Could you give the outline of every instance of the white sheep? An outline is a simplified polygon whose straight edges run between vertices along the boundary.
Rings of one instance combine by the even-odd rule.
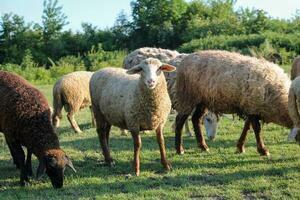
[[[163,134],[162,130],[166,121],[171,108],[171,102],[167,90],[167,84],[164,76],[163,71],[172,71],[176,68],[167,64],[163,64],[157,59],[150,58],[143,61],[138,65],[128,70],[115,68],[105,68],[96,72],[92,77],[90,83],[90,90],[92,101],[92,106],[96,120],[97,131],[105,160],[108,165],[113,165],[113,160],[110,155],[109,147],[109,132],[112,125],[131,131],[134,142],[134,163],[135,173],[138,177],[140,173],[140,166],[139,157],[141,145],[141,140],[139,132],[145,130],[156,130],[157,140],[160,148],[161,158],[161,162],[166,170],[170,170],[171,166],[166,158],[166,154]]]
[[[54,109],[52,117],[53,125],[56,129],[59,125],[60,120],[62,116],[61,112],[63,107],[66,110],[68,119],[72,127],[77,134],[82,132],[79,127],[75,120],[74,115],[80,110],[86,107],[90,107],[91,111],[92,121],[93,126],[95,125],[95,121],[93,115],[91,107],[91,101],[89,89],[89,83],[93,72],[81,71],[76,71],[78,72],[73,72],[63,76],[58,80],[56,82],[53,88],[53,105]]]
[[[291,128],[293,124],[288,112],[288,92],[290,84],[290,80],[280,67],[263,59],[259,59],[225,51],[202,51],[186,56],[177,68],[176,88],[178,104],[174,107],[178,112],[176,119],[176,139],[175,144],[177,153],[183,153],[183,148],[181,138],[181,130],[186,119],[191,113],[195,109],[192,120],[199,147],[204,150],[208,149],[201,131],[199,124],[199,119],[204,113],[206,108],[216,113],[232,114],[236,113],[243,118],[246,119],[243,131],[237,145],[238,152],[244,152],[244,145],[248,130],[252,127],[255,133],[257,144],[257,150],[262,155],[268,155],[269,153],[263,142],[261,134],[261,129],[259,120],[266,122],[272,122],[276,124]]]
[[[300,125],[300,78],[298,75],[292,82],[291,86],[289,90],[289,97],[288,106],[289,114],[294,124],[294,127],[288,137],[289,140],[294,140],[295,138],[298,143],[300,146],[300,135],[299,131]]]
[[[126,56],[123,63],[123,69],[129,69],[138,64],[143,60],[150,57],[158,59],[164,63],[168,63],[176,67],[181,63],[182,59],[189,54],[181,54],[176,51],[166,49],[156,48],[145,47],[141,48],[135,50]],[[219,119],[216,114],[207,111],[203,118],[203,121],[205,128],[207,136],[211,141],[216,137],[217,129],[217,124]],[[168,86],[168,91],[173,105],[177,102],[176,96],[176,71],[172,72],[165,74]],[[188,124],[188,120],[186,120],[185,125],[185,132],[187,136],[191,136],[191,132]],[[171,127],[175,130],[175,121]],[[122,130],[122,134],[126,134],[126,132]]]

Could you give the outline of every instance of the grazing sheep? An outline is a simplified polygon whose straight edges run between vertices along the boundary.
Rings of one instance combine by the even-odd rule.
[[[291,140],[297,139],[296,140],[300,146],[300,130],[299,132],[300,124],[300,77],[296,77],[292,82],[289,92],[288,107],[289,114],[295,126],[289,135],[288,139]]]
[[[270,122],[287,127],[292,127],[293,123],[288,114],[288,91],[290,84],[288,77],[279,66],[264,60],[225,51],[202,51],[200,52],[191,54],[186,57],[177,68],[177,77],[176,82],[178,103],[175,108],[179,113],[176,118],[176,138],[175,144],[177,153],[183,153],[181,137],[181,132],[184,122],[188,116],[195,109],[192,118],[194,128],[199,147],[204,150],[208,149],[202,134],[199,124],[199,119],[204,113],[206,108],[216,113],[222,113],[227,114],[236,113],[246,120],[242,134],[237,144],[238,152],[244,152],[244,145],[247,133],[251,125],[254,130],[256,138],[258,152],[262,155],[268,155],[269,153],[263,142],[261,135],[260,119],[266,123]]]
[[[145,130],[156,130],[157,140],[159,145],[161,157],[161,162],[166,170],[170,170],[171,166],[166,158],[166,154],[163,134],[162,130],[166,121],[171,108],[171,102],[167,90],[167,84],[164,75],[161,71],[172,71],[176,68],[166,64],[162,64],[159,60],[152,58],[148,58],[136,66],[128,70],[115,68],[107,68],[100,70],[93,75],[90,82],[90,90],[92,101],[92,106],[96,120],[97,131],[105,160],[106,164],[113,165],[113,160],[110,155],[109,146],[109,132],[112,124],[120,128],[130,130],[134,141],[134,163],[135,173],[138,177],[140,173],[140,166],[139,157],[141,145],[141,140],[139,132]]]
[[[167,49],[145,47],[137,49],[126,56],[123,63],[123,69],[129,69],[137,65],[143,60],[150,57],[158,59],[164,63],[168,63],[176,67],[181,63],[182,59],[186,57],[189,54],[181,54],[176,51],[172,51]],[[210,112],[206,112],[203,118],[207,136],[211,140],[215,138],[216,134],[217,127],[217,123],[219,119],[215,114]],[[176,72],[166,72],[165,75],[167,83],[169,93],[173,107],[177,103],[176,96]],[[188,121],[186,119],[185,126],[185,131],[187,136],[191,136],[191,132],[189,128]],[[125,131],[122,130],[122,134],[126,134]],[[175,127],[175,121],[174,123],[171,128]]]
[[[291,80],[293,80],[298,76],[300,75],[300,56],[297,56],[294,60],[292,65],[291,72]]]
[[[56,129],[59,125],[59,122],[62,117],[61,111],[63,107],[65,108],[69,122],[76,133],[80,133],[82,132],[79,127],[75,120],[74,115],[81,109],[86,107],[90,107],[91,111],[92,120],[92,124],[94,127],[95,122],[91,107],[91,101],[89,89],[89,82],[93,73],[94,72],[81,71],[77,71],[63,76],[58,80],[56,82],[53,88],[53,100],[54,112],[52,117],[53,125]]]
[[[37,171],[37,177],[39,178],[46,173],[49,177],[54,188],[61,188],[63,185],[63,177],[65,166],[69,166],[75,171],[71,161],[60,147],[58,138],[53,129],[51,122],[50,109],[46,99],[42,94],[25,80],[18,76],[8,72],[0,71],[0,92],[1,96],[0,101],[0,132],[4,133],[5,138],[12,156],[14,162],[21,171],[20,180],[21,185],[25,185],[29,183],[29,178],[32,174],[31,159],[32,152],[39,160],[39,165]],[[25,155],[22,146],[27,147],[27,158],[25,163]]]

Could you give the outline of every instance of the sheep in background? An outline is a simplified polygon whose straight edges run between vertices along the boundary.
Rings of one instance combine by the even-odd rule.
[[[292,82],[291,86],[289,90],[288,108],[289,114],[294,124],[294,127],[288,137],[289,140],[293,140],[296,139],[296,140],[300,146],[300,130],[299,132],[300,124],[300,77],[296,77]]]
[[[291,80],[293,80],[298,76],[300,75],[300,56],[297,56],[294,60],[292,65],[291,72]]]
[[[276,124],[291,128],[293,123],[288,113],[288,90],[290,85],[290,81],[288,77],[279,66],[264,60],[225,51],[214,51],[203,51],[186,56],[177,68],[177,77],[176,82],[178,103],[175,108],[178,112],[176,119],[176,139],[175,143],[176,149],[179,154],[184,152],[181,139],[181,133],[184,122],[194,109],[192,120],[199,147],[204,150],[209,149],[202,135],[201,129],[199,125],[199,119],[204,113],[206,108],[216,113],[232,114],[236,113],[246,120],[243,131],[237,145],[238,152],[244,152],[244,145],[247,133],[251,125],[255,133],[257,144],[257,150],[262,155],[269,155],[269,151],[265,146],[261,134],[261,128],[259,119],[267,123],[272,122]]]
[[[51,124],[51,119],[50,108],[45,97],[36,89],[25,80],[18,76],[8,72],[0,71],[0,92],[1,96],[0,101],[0,132],[3,132],[14,162],[21,171],[20,178],[20,183],[23,186],[29,183],[29,178],[32,174],[31,157],[32,153],[39,159],[39,165],[37,171],[37,177],[39,178],[46,173],[49,177],[54,188],[60,188],[63,186],[64,172],[65,166],[69,166],[75,171],[71,161],[60,147],[58,138]],[[25,163],[25,155],[22,146],[27,147],[27,157]]]
[[[134,165],[135,173],[138,177],[140,173],[140,166],[139,157],[141,145],[141,138],[139,132],[145,130],[155,130],[160,150],[162,164],[166,170],[170,170],[171,166],[166,158],[166,154],[163,133],[163,127],[167,120],[171,107],[171,102],[167,90],[167,84],[164,76],[163,71],[172,71],[176,68],[166,64],[162,64],[158,59],[148,58],[136,66],[128,70],[115,68],[105,68],[94,73],[90,82],[90,90],[92,101],[92,106],[96,120],[97,131],[105,160],[108,165],[113,165],[113,160],[110,155],[109,146],[109,133],[112,125],[116,126],[120,128],[130,130],[134,141]]]
[[[61,112],[63,107],[65,108],[69,122],[76,133],[80,133],[82,132],[79,127],[74,117],[77,112],[81,109],[86,107],[90,107],[92,119],[92,124],[94,127],[95,122],[91,107],[91,101],[89,89],[89,82],[93,73],[94,72],[80,71],[76,71],[78,72],[73,72],[63,76],[58,80],[56,82],[53,88],[53,102],[54,112],[52,117],[53,125],[56,129],[59,125],[60,120],[62,116]]]
[[[186,57],[189,54],[181,54],[176,51],[172,51],[167,49],[145,47],[137,49],[126,56],[123,63],[123,69],[129,69],[138,64],[143,60],[150,57],[158,59],[164,63],[168,63],[176,67],[181,63],[182,59]],[[219,119],[214,113],[208,112],[204,115],[203,119],[206,131],[207,137],[211,140],[215,139],[217,127],[217,123]],[[167,80],[168,91],[172,102],[173,108],[177,101],[176,98],[176,72],[165,72],[166,82]],[[188,120],[186,120],[185,127],[185,131],[187,136],[191,136],[191,132],[188,124]],[[175,121],[172,125],[172,130],[175,126]],[[122,130],[122,134],[126,134],[126,132]]]

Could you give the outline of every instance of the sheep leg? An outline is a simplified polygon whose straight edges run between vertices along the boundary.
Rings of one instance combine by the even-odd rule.
[[[13,144],[12,142],[12,147],[16,150],[16,154],[18,161],[18,162],[20,165],[21,172],[20,177],[20,182],[21,186],[24,186],[29,184],[29,179],[27,175],[27,170],[25,164],[25,154],[20,144],[14,142]]]
[[[186,120],[185,125],[185,130],[186,134],[188,137],[192,136],[191,132],[189,127],[188,120]]]
[[[165,169],[165,170],[169,171],[172,168],[170,163],[171,162],[167,161],[166,154],[165,143],[163,134],[162,129],[162,128],[160,125],[156,130],[157,141],[159,145],[161,157],[161,163]]]
[[[92,127],[96,127],[96,123],[95,118],[92,107],[90,106],[91,117],[92,121]]]
[[[20,169],[20,164],[17,157],[16,151],[11,143],[5,138],[10,151],[11,155],[13,159],[13,163],[16,165],[17,169]]]
[[[175,146],[177,154],[184,154],[184,149],[182,143],[182,132],[183,126],[189,115],[187,114],[182,114],[178,113],[176,117],[175,135]]]
[[[192,116],[192,121],[195,134],[198,145],[201,150],[205,151],[209,151],[209,149],[207,145],[204,137],[203,136],[200,125],[200,120],[202,117],[204,113],[205,109],[203,106],[197,105],[195,110]]]
[[[32,152],[27,149],[27,156],[25,165],[27,173],[26,172],[28,179],[30,176],[31,178],[33,174],[32,167],[32,161],[31,163]]]
[[[250,127],[250,122],[249,118],[247,119],[246,119],[242,133],[238,141],[237,146],[237,151],[235,152],[239,153],[243,153],[245,152],[245,148],[244,146],[248,131],[249,131]]]
[[[111,125],[104,121],[100,123],[96,123],[97,127],[97,131],[100,143],[102,150],[103,155],[105,160],[105,164],[106,164],[111,167],[112,166],[114,165],[114,162],[112,158],[111,159],[110,151],[108,145],[109,144],[107,136],[108,136],[107,132],[111,131],[110,130]]]
[[[257,145],[257,149],[260,154],[261,155],[265,155],[269,156],[270,154],[267,148],[265,147],[261,132],[261,126],[258,118],[256,117],[255,117],[251,120],[251,124],[255,134]]]
[[[131,132],[134,143],[134,165],[135,175],[138,176],[140,175],[140,151],[142,143],[141,142],[141,138],[138,132]]]
[[[60,121],[62,118],[62,113],[61,115],[62,107],[63,106],[54,106],[54,112],[52,116],[52,123],[54,128],[55,128],[59,127]]]
[[[74,112],[72,111],[68,113],[67,116],[70,123],[72,127],[76,133],[82,133],[82,132],[79,127],[74,117]]]

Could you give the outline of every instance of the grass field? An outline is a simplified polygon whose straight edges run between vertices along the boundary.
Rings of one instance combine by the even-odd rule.
[[[173,168],[172,172],[165,173],[160,163],[159,149],[154,133],[142,134],[142,141],[143,145],[141,153],[141,177],[131,177],[125,176],[132,171],[131,162],[133,158],[133,143],[130,136],[121,136],[117,128],[113,128],[111,134],[111,145],[112,155],[116,162],[116,167],[110,168],[100,165],[103,158],[95,129],[90,126],[90,110],[86,109],[79,113],[76,118],[83,130],[83,134],[75,134],[71,129],[65,114],[58,132],[61,146],[71,158],[77,171],[75,175],[70,169],[66,169],[64,187],[57,190],[53,189],[47,175],[40,181],[32,180],[32,186],[22,188],[18,184],[20,172],[15,167],[2,134],[0,136],[0,199],[140,199],[300,199],[300,147],[293,143],[287,142],[287,137],[289,130],[272,124],[263,125],[263,130],[265,142],[271,153],[270,158],[260,156],[256,151],[256,144],[253,131],[249,134],[246,146],[246,154],[235,154],[235,145],[242,129],[243,123],[237,119],[223,118],[219,125],[218,134],[216,140],[212,142],[208,141],[210,148],[210,153],[201,152],[197,147],[194,137],[183,137],[186,152],[184,155],[176,155],[174,148],[174,134],[170,130],[170,126],[175,116],[171,116],[164,130],[167,148],[167,155],[172,164]],[[51,102],[52,86],[38,86]],[[35,171],[38,162],[34,158],[33,165]]]

